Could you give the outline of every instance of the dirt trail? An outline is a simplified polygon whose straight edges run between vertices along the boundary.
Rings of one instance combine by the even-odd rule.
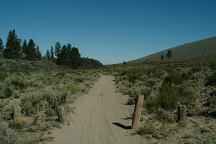
[[[120,94],[121,93],[116,92],[115,87],[112,76],[102,76],[96,83],[87,95],[80,97],[75,103],[75,113],[71,115],[69,119],[73,120],[71,121],[69,126],[66,125],[60,129],[53,131],[51,135],[55,139],[50,144],[144,144],[143,140],[137,135],[133,135],[133,131],[128,129],[131,124],[131,120],[128,120],[129,114],[129,107],[125,105],[127,97]]]

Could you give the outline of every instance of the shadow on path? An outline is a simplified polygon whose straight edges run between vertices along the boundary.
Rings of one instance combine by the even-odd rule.
[[[126,126],[117,122],[113,122],[112,124],[124,129],[131,129],[131,126]]]

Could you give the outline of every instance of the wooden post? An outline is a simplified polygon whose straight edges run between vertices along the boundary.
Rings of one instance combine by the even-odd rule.
[[[136,130],[137,129],[139,128],[140,124],[141,113],[144,101],[144,97],[145,96],[141,95],[139,96],[138,96],[136,104],[134,110],[133,118],[132,123],[132,129]]]
[[[186,106],[184,105],[179,105],[178,108],[178,122],[184,122],[186,118]]]
[[[57,111],[58,121],[62,123],[64,123],[65,119],[65,114],[64,107],[63,106],[59,106],[58,108],[57,106]]]
[[[19,105],[15,105],[14,108],[14,123],[17,124],[21,123],[21,109]]]

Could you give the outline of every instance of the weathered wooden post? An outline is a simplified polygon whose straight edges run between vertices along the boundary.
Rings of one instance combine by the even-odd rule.
[[[57,108],[57,112],[58,120],[59,122],[64,123],[65,119],[65,114],[64,107],[62,106],[58,106]]]
[[[14,108],[14,123],[17,124],[21,123],[21,109],[19,105],[15,105]]]
[[[138,96],[136,104],[134,110],[133,118],[132,123],[132,129],[136,130],[137,129],[138,129],[140,125],[140,121],[142,109],[144,101],[144,97],[145,96],[142,95]]]
[[[178,122],[184,122],[186,118],[186,106],[184,105],[179,104],[178,107]]]

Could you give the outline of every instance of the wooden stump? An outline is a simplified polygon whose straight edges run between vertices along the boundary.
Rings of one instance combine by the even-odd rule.
[[[13,115],[14,119],[14,123],[17,124],[21,123],[21,109],[19,105],[15,105],[14,108],[14,117]]]
[[[186,106],[184,105],[179,105],[178,108],[178,122],[184,122],[186,119]]]
[[[138,96],[136,104],[134,110],[133,118],[132,123],[132,129],[136,130],[137,129],[139,128],[140,124],[141,113],[144,101],[144,97],[145,96],[141,95],[139,96]]]
[[[57,112],[58,120],[59,122],[64,123],[65,119],[65,114],[64,107],[62,106],[58,106],[57,108]]]

